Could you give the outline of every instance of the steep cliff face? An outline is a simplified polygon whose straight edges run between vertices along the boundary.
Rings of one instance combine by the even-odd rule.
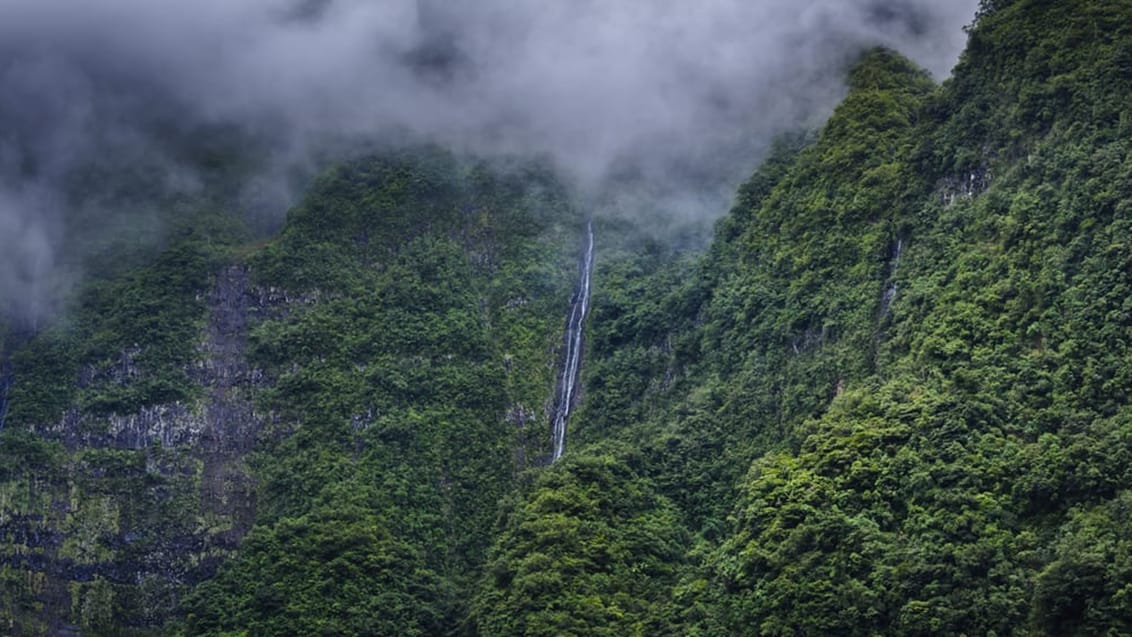
[[[260,399],[278,415],[255,460],[260,483],[257,522],[238,558],[187,598],[185,632],[216,635],[237,629],[256,633],[437,634],[456,630],[463,620],[469,588],[482,565],[499,501],[507,497],[521,471],[550,451],[549,419],[545,415],[554,386],[554,362],[575,273],[575,253],[582,220],[567,208],[561,189],[537,168],[497,173],[485,164],[463,164],[441,153],[426,153],[347,164],[328,174],[292,214],[280,239],[251,260],[253,271],[263,284],[316,298],[311,304],[255,325],[251,334],[249,355],[271,381]]]
[[[71,316],[46,332],[5,341],[5,370],[11,369],[11,418],[6,421],[0,503],[4,597],[0,610],[3,631],[15,634],[154,634],[177,629],[206,633],[237,628],[290,632],[329,626],[350,633],[379,621],[400,632],[449,630],[457,620],[461,588],[481,558],[496,505],[518,473],[550,451],[549,413],[557,345],[569,299],[580,220],[572,218],[560,189],[546,173],[529,167],[499,171],[429,150],[347,163],[325,175],[291,216],[279,239],[265,247],[243,247],[222,230],[199,227],[176,239],[151,266],[89,285]],[[381,568],[334,580],[347,588],[310,597],[329,550],[355,542],[368,547],[364,560],[389,553]],[[355,598],[356,607],[346,613],[324,603],[329,597]]]
[[[192,361],[181,370],[198,399],[145,404],[130,412],[106,412],[83,405],[81,392],[112,385],[122,387],[145,382],[146,370],[137,362],[146,355],[140,344],[124,348],[113,360],[78,364],[73,381],[81,394],[54,423],[12,422],[5,443],[9,461],[4,483],[0,534],[4,539],[5,606],[2,610],[5,630],[13,634],[124,634],[161,627],[170,617],[186,589],[214,573],[218,564],[234,551],[255,519],[255,484],[245,462],[268,416],[257,412],[251,398],[262,377],[246,360],[247,324],[252,317],[276,310],[278,305],[249,287],[246,266],[226,266],[219,270],[208,288],[199,290],[205,323],[190,346],[196,348]],[[21,384],[20,370],[36,361],[18,357],[12,368],[14,384]],[[8,446],[20,440],[26,448]],[[28,395],[17,391],[15,400]]]

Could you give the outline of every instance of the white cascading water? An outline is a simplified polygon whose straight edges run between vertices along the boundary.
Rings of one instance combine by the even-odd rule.
[[[590,302],[591,280],[594,252],[593,221],[587,223],[586,234],[586,249],[580,269],[580,276],[578,290],[571,308],[565,335],[566,352],[557,394],[552,428],[553,442],[552,462],[560,458],[565,448],[566,430],[579,376],[583,338],[583,326]]]

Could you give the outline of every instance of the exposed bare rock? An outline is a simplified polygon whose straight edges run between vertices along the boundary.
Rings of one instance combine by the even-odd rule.
[[[942,205],[949,206],[963,199],[970,199],[983,193],[988,189],[993,178],[992,170],[984,165],[965,173],[944,178],[936,185]]]

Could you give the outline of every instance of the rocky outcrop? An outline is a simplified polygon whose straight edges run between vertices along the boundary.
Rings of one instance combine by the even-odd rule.
[[[992,170],[985,166],[981,166],[958,175],[953,175],[940,180],[936,189],[942,205],[950,206],[960,200],[972,198],[984,192],[988,189],[993,178]]]
[[[39,623],[0,625],[0,633],[97,634],[101,621],[128,616],[137,629],[157,629],[168,620],[185,590],[210,575],[237,546],[255,519],[255,484],[245,463],[269,417],[254,408],[254,392],[263,382],[263,374],[248,364],[246,353],[249,322],[301,300],[250,285],[248,267],[235,264],[220,271],[206,296],[207,314],[195,361],[182,371],[196,388],[197,401],[147,405],[129,413],[96,414],[74,404],[60,420],[37,430],[43,437],[61,442],[67,452],[57,473],[0,483],[0,566],[29,583],[18,592],[26,604],[39,608]],[[80,387],[110,384],[123,386],[147,380],[135,362],[141,351],[128,347],[110,364],[83,367],[76,380]],[[0,619],[20,614],[0,607]]]

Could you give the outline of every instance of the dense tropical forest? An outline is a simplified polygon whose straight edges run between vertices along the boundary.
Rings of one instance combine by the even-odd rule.
[[[66,313],[44,326],[8,321],[0,341],[0,632],[22,635],[1112,635],[1132,633],[1132,9],[1126,0],[983,0],[954,75],[940,84],[893,49],[865,50],[846,70],[847,95],[820,128],[781,136],[717,223],[707,248],[646,232],[652,221],[602,213],[539,160],[475,158],[433,147],[375,151],[335,164],[313,181],[281,230],[265,238],[212,199],[170,202],[179,212],[161,248],[111,263],[92,258]],[[585,226],[592,215],[597,247],[579,396],[564,456],[551,463],[550,423]],[[240,164],[210,156],[220,194],[240,173]]]

